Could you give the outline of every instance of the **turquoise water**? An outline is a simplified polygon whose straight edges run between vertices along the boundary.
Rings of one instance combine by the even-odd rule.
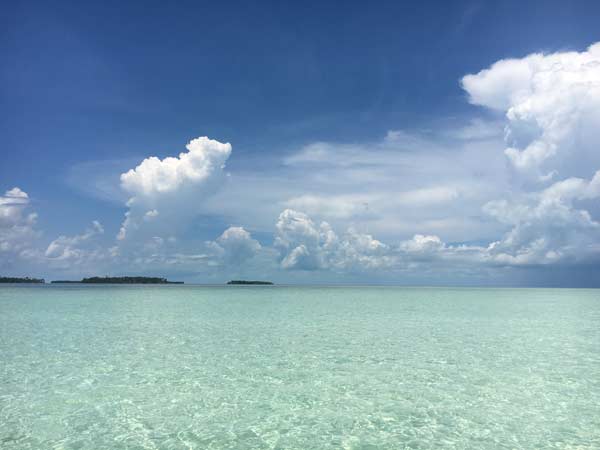
[[[353,288],[135,286],[0,287],[0,449],[11,449],[413,449],[600,449],[600,290],[531,289]]]

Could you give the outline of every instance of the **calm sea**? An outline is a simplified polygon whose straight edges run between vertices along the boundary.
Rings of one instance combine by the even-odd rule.
[[[0,287],[0,447],[4,449],[392,449],[600,449],[600,290],[542,289],[493,289],[330,287],[72,286]]]

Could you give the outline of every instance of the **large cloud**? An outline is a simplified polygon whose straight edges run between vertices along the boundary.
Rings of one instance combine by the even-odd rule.
[[[131,196],[127,203],[129,210],[118,235],[118,240],[126,240],[131,234],[142,233],[146,238],[184,225],[185,221],[197,214],[200,202],[214,190],[217,185],[225,164],[231,153],[231,145],[204,137],[199,137],[189,142],[186,147],[188,151],[180,153],[179,157],[169,157],[162,159],[155,157],[148,157],[136,167],[121,175],[121,188]]]
[[[507,146],[505,153],[512,165],[522,173],[531,173],[543,181],[559,172],[563,176],[575,175],[590,176],[589,167],[600,167],[600,154],[598,150],[600,114],[600,42],[591,46],[585,52],[561,52],[550,54],[535,53],[520,59],[502,59],[479,73],[466,75],[462,80],[462,86],[468,92],[471,103],[504,112],[508,120],[506,131]]]
[[[600,42],[581,52],[536,53],[520,59],[501,60],[477,74],[464,76],[461,83],[469,94],[471,103],[505,113],[507,121],[505,139],[507,146],[505,154],[516,173],[511,190],[500,199],[487,202],[482,209],[489,215],[510,227],[503,238],[491,244],[485,254],[486,260],[499,264],[522,265],[575,264],[597,261],[600,255],[599,225],[594,215],[598,213],[597,199],[600,194],[600,146]],[[531,176],[537,181],[538,185],[527,182]]]

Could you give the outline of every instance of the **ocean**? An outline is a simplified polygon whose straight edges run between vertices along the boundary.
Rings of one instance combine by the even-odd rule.
[[[600,290],[570,289],[424,288],[385,287],[151,286],[0,286],[0,446],[1,450],[46,449],[578,449],[600,449]]]

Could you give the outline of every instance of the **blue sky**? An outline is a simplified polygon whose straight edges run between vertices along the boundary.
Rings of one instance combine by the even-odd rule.
[[[592,123],[599,111],[597,71],[591,65],[598,52],[587,49],[600,40],[598,2],[467,2],[294,2],[228,3],[166,2],[16,2],[5,5],[0,22],[0,132],[3,136],[0,175],[4,221],[0,233],[0,272],[61,278],[100,273],[164,274],[189,281],[220,282],[234,276],[266,277],[283,282],[351,282],[443,284],[594,285],[599,277],[596,223],[599,219],[594,177],[600,166]],[[168,194],[135,183],[160,183],[165,171],[135,170],[147,157],[177,157],[189,141],[202,136],[231,145],[231,150],[213,155],[203,140],[193,148],[209,162],[225,163],[224,169],[211,165],[205,177],[178,177]],[[580,78],[558,77],[522,96],[518,90],[556,69],[557,60]],[[539,102],[567,89],[572,95],[545,106]],[[117,238],[128,212],[132,226],[127,238]],[[528,80],[511,83],[523,74],[523,65],[533,68]],[[510,57],[514,63],[482,73]],[[129,188],[120,176],[134,169]],[[174,172],[187,174],[184,163]],[[541,147],[544,157],[531,156]],[[196,161],[191,168],[207,169]],[[474,75],[471,85],[462,77]]]

